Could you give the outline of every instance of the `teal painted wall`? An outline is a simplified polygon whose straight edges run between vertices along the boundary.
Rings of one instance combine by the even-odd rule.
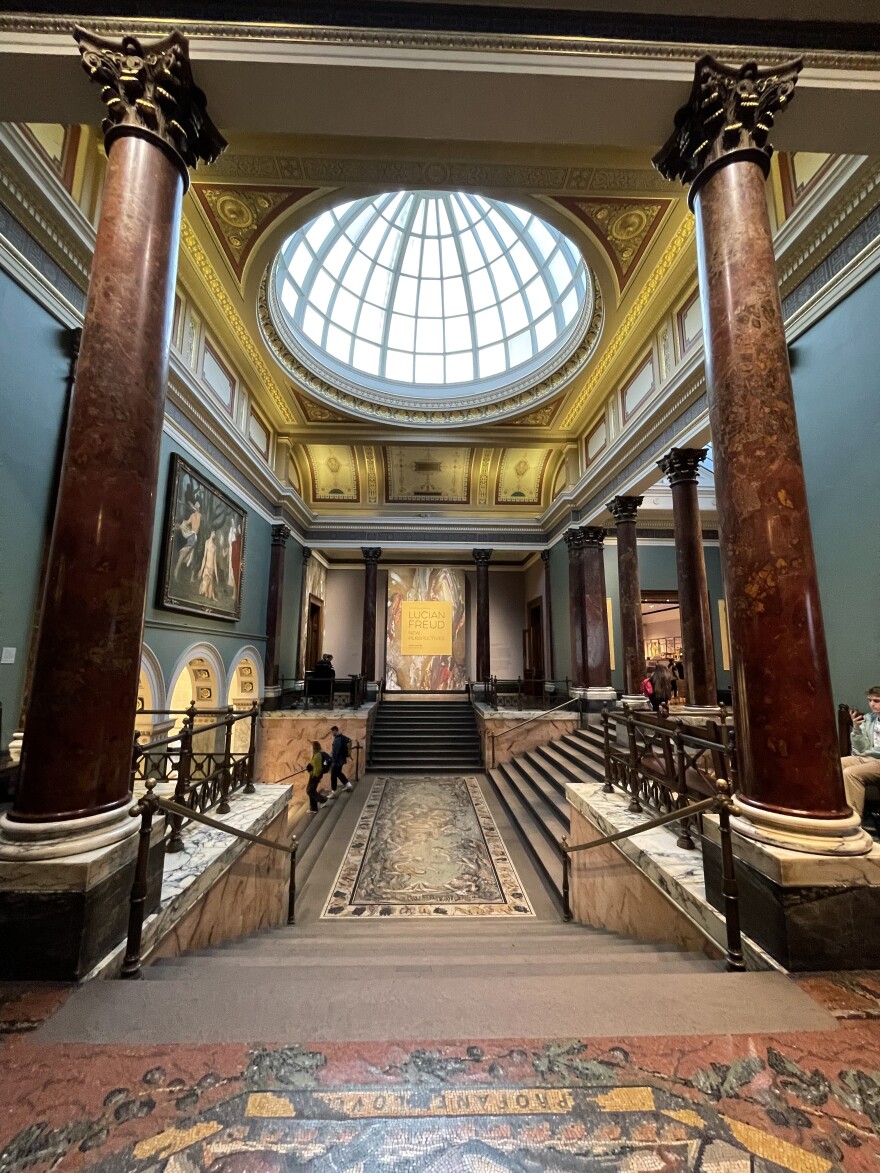
[[[282,677],[295,677],[302,588],[302,547],[291,536],[288,540],[285,552],[285,571],[282,610],[282,629],[280,653],[280,673]]]
[[[0,664],[0,702],[3,706],[2,745],[4,749],[18,725],[35,611],[43,551],[52,519],[50,505],[60,453],[67,391],[68,360],[63,350],[64,329],[5,273],[0,272],[0,487],[0,646],[16,648],[14,665]]]
[[[161,558],[171,455],[177,453],[212,482],[218,482],[214,473],[166,435],[162,442],[149,583],[145,615],[144,641],[158,658],[168,690],[174,685],[170,676],[178,659],[188,646],[196,642],[207,642],[217,649],[228,671],[241,647],[252,643],[264,659],[267,592],[271,539],[271,523],[247,507],[238,494],[225,483],[217,486],[247,512],[247,522],[241,590],[241,618],[235,622],[167,610],[156,605],[160,590]]]
[[[864,689],[880,682],[880,392],[880,346],[877,339],[880,320],[880,274],[875,274],[792,345],[794,391],[835,701],[864,707]]]

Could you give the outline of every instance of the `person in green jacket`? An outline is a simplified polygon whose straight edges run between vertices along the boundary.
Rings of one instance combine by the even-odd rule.
[[[847,800],[852,809],[861,816],[864,810],[866,784],[871,783],[880,784],[880,684],[867,689],[869,710],[865,715],[851,709],[853,724],[851,736],[852,755],[842,758],[843,777]]]
[[[309,779],[306,790],[309,800],[311,813],[316,813],[320,806],[328,801],[327,797],[318,793],[318,785],[324,769],[323,754],[319,741],[312,741],[313,755],[305,768],[309,775]]]

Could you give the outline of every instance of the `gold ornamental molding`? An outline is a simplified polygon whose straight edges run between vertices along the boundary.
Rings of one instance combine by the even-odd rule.
[[[204,182],[192,182],[192,191],[202,210],[236,277],[241,281],[247,260],[252,250],[270,223],[285,211],[313,192],[313,188],[268,187],[252,185],[215,185]]]
[[[55,34],[69,36],[78,22],[87,21],[90,30],[105,36],[163,36],[178,31],[191,40],[202,38],[230,42],[267,42],[296,45],[312,44],[359,48],[365,47],[396,50],[450,50],[458,52],[562,55],[601,58],[627,58],[677,62],[694,60],[708,52],[731,63],[759,62],[771,64],[795,55],[803,56],[805,66],[829,69],[869,71],[880,69],[880,53],[801,48],[789,45],[740,45],[723,43],[679,41],[664,43],[646,40],[575,36],[549,36],[398,29],[377,29],[279,23],[224,22],[177,19],[173,21],[125,17],[97,17],[86,14],[70,15],[7,13],[0,16],[0,34]]]
[[[235,308],[210,260],[205,252],[189,222],[184,217],[181,227],[181,244],[213,295],[217,305],[246,355],[257,372],[264,387],[285,423],[295,423],[295,418],[281,389],[275,381],[268,366],[260,354],[247,327]]]
[[[694,219],[688,216],[682,223],[634,302],[620,327],[606,345],[590,377],[571,405],[562,422],[562,428],[571,428],[613,362],[626,344],[632,341],[632,333],[665,278],[694,237]]]
[[[625,290],[652,241],[658,232],[675,200],[671,198],[657,199],[609,197],[605,199],[558,197],[552,201],[572,215],[594,235],[610,259],[620,292]]]

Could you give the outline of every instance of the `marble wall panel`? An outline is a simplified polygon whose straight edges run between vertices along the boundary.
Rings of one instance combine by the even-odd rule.
[[[151,961],[164,957],[172,957],[281,925],[287,920],[290,869],[288,855],[259,845],[249,845],[220,878],[164,937],[150,956]],[[263,837],[287,845],[287,811],[283,810],[262,832]]]
[[[680,949],[703,953],[714,958],[722,957],[721,950],[712,942],[612,844],[572,855],[570,898],[574,921],[579,923],[627,935],[641,941],[674,945]],[[575,844],[596,840],[604,835],[584,815],[572,807],[570,811],[570,843]]]
[[[530,715],[527,711],[500,716],[477,709],[477,724],[481,739],[485,764],[489,767],[508,761],[512,758],[576,731],[578,724],[578,714],[555,714],[551,716],[542,715],[528,725],[521,725]],[[494,761],[492,744],[494,733]]]
[[[275,783],[285,779],[284,785],[293,785],[292,807],[306,802],[305,791],[309,776],[303,771],[312,754],[312,742],[317,740],[328,753],[332,743],[331,726],[336,724],[344,734],[362,746],[359,759],[354,750],[344,773],[353,781],[364,774],[373,705],[363,707],[353,714],[351,710],[295,712],[273,712],[261,714],[259,724],[256,763],[256,777],[259,782]]]

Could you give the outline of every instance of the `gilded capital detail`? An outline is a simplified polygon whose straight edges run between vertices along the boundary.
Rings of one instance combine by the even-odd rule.
[[[580,529],[574,527],[565,532],[563,537],[570,554],[583,549],[584,544],[583,535]]]
[[[717,164],[728,155],[745,152],[767,171],[773,149],[768,140],[776,115],[791,102],[803,60],[799,58],[771,67],[758,67],[753,61],[739,66],[723,64],[707,54],[696,63],[693,86],[688,102],[675,114],[675,131],[653,159],[653,164],[666,179],[692,183],[709,167]]]
[[[707,457],[708,449],[672,448],[668,454],[657,462],[663,473],[668,477],[670,485],[674,485],[685,482],[697,482],[700,464]]]
[[[382,554],[382,549],[377,547],[362,547],[361,550],[363,558],[365,563],[377,564]]]
[[[488,566],[493,553],[493,549],[473,549],[472,553],[472,557],[477,566],[483,565]]]
[[[291,529],[285,524],[277,524],[272,526],[271,533],[271,539],[272,545],[277,546],[284,547],[288,539],[291,535]]]
[[[641,496],[617,496],[606,504],[616,524],[627,522],[635,522],[637,518],[637,511],[645,499]]]
[[[605,529],[600,526],[582,526],[580,530],[582,537],[582,541],[585,549],[588,548],[603,547],[605,536]]]
[[[188,168],[195,168],[199,162],[212,163],[228,145],[207,114],[205,93],[194,83],[186,39],[176,32],[150,44],[143,44],[134,36],[124,36],[119,45],[77,26],[73,34],[78,44],[84,68],[91,79],[101,86],[101,97],[108,110],[102,126],[107,146],[118,134],[133,133],[150,138],[171,151],[181,164],[185,177]]]

